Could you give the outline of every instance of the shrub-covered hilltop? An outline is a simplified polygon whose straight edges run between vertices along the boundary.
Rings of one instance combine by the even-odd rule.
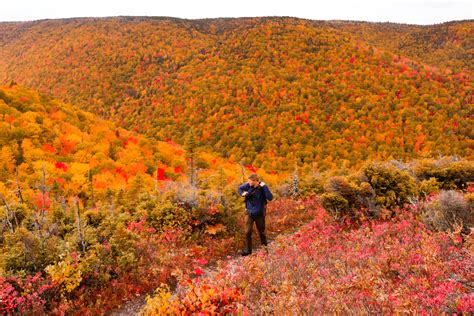
[[[295,160],[304,163],[314,162],[320,170],[347,167],[360,168],[365,160],[404,160],[442,154],[472,157],[472,114],[470,109],[472,104],[472,20],[425,27],[394,24],[346,22],[324,22],[282,17],[188,20],[170,18],[118,17],[98,19],[92,18],[36,21],[20,23],[0,23],[0,81],[13,80],[56,96],[118,122],[120,126],[136,130],[162,141],[169,139],[183,145],[190,125],[196,128],[196,146],[216,151],[231,161],[237,161],[244,157],[246,163],[270,170],[291,170]]]
[[[179,275],[177,289],[172,291],[165,283],[155,290],[155,295],[147,298],[147,304],[141,311],[146,315],[183,314],[191,313],[209,315],[230,313],[247,315],[274,314],[322,314],[413,313],[470,315],[474,310],[473,283],[474,166],[472,162],[447,157],[443,159],[414,161],[407,165],[397,161],[383,162],[369,162],[357,172],[314,179],[302,192],[319,192],[318,198],[326,208],[316,207],[313,220],[292,235],[279,236],[265,250],[261,249],[251,256],[218,262],[217,269],[205,269],[207,262],[197,262],[194,273]]]

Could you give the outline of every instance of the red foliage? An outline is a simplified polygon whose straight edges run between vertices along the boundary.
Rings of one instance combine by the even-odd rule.
[[[157,180],[166,180],[165,173],[164,175],[165,170],[162,168],[158,168],[157,171]]]
[[[322,209],[312,222],[293,235],[280,240],[269,252],[259,251],[244,260],[233,260],[221,266],[219,274],[199,280],[228,289],[238,286],[243,292],[244,298],[241,302],[247,306],[252,313],[258,314],[262,312],[262,307],[269,307],[271,312],[277,314],[290,308],[297,314],[318,310],[322,314],[340,311],[340,306],[347,305],[354,311],[375,311],[389,314],[411,310],[437,314],[439,312],[460,313],[472,311],[474,307],[473,297],[466,285],[471,274],[472,256],[467,250],[455,245],[447,234],[428,232],[409,210],[400,211],[392,221],[368,221],[359,226],[340,224],[333,221]],[[266,294],[271,292],[276,289],[271,297]]]
[[[122,167],[119,166],[115,168],[115,172],[121,176],[128,182],[129,175],[126,172]]]
[[[167,143],[174,146],[175,147],[176,147],[180,146],[176,143],[172,141],[170,141],[172,140],[168,138],[167,140],[166,138],[166,143]]]
[[[133,136],[129,136],[131,137],[128,137],[128,141],[132,143],[137,144],[138,142],[138,138]]]
[[[467,193],[473,193],[474,191],[474,185],[471,183],[469,183],[466,189]]]
[[[75,141],[73,141],[66,139],[62,138],[64,139],[61,139],[61,146],[60,155],[64,156],[68,155],[73,152],[77,144]]]
[[[206,213],[211,216],[213,216],[219,213],[221,211],[215,206],[217,205],[211,205],[208,209]]]
[[[47,310],[47,308],[52,309],[57,308],[60,304],[59,302],[61,298],[60,293],[60,287],[53,280],[43,278],[41,272],[39,272],[33,276],[28,276],[24,279],[17,277],[0,277],[0,314],[4,315],[21,314],[44,314]]]
[[[68,169],[68,165],[66,163],[60,162],[56,162],[55,165],[56,168],[59,169],[64,170],[62,171],[67,171]]]
[[[43,206],[43,193],[41,192],[39,192],[34,195],[34,204],[37,208],[39,213],[42,210]],[[45,192],[44,197],[44,207],[45,211],[48,211],[51,205],[51,201],[49,196],[49,192]]]
[[[148,226],[145,219],[141,219],[140,221],[136,222],[129,222],[127,226],[127,229],[133,232],[138,233],[143,233],[152,234],[156,232],[156,229]]]
[[[202,258],[194,260],[194,262],[200,265],[205,265],[209,262],[204,258]]]
[[[194,272],[194,274],[198,277],[204,274],[204,272],[200,267],[196,267],[193,272]]]
[[[245,167],[249,170],[255,173],[260,168],[256,168],[249,164],[248,163]]]

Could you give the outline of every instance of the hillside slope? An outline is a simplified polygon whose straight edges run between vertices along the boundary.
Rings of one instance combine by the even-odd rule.
[[[456,72],[463,71],[469,72],[472,76],[474,69],[474,65],[472,61],[474,56],[474,20],[466,20],[464,21],[455,21],[426,26],[388,23],[346,22],[342,21],[336,23],[330,22],[331,26],[347,31],[361,39],[370,43],[378,47],[383,47],[394,53],[400,54],[421,62],[437,67],[448,68]]]
[[[232,161],[240,160],[267,169],[280,170],[293,169],[293,162],[308,163],[315,161],[320,169],[357,166],[367,159],[402,159],[449,154],[472,157],[471,125],[472,83],[469,70],[457,71],[431,65],[436,59],[419,56],[418,61],[390,52],[395,46],[381,41],[383,34],[396,32],[388,26],[381,30],[362,29],[363,39],[350,30],[357,27],[350,24],[337,27],[330,23],[290,18],[261,18],[186,20],[166,18],[117,17],[119,18],[49,20],[21,23],[0,23],[0,81],[12,79],[49,93],[118,122],[121,126],[141,132],[157,139],[184,143],[191,126],[197,132],[197,145],[219,153]],[[403,30],[404,39],[418,32],[417,27]],[[416,46],[429,50],[430,38]],[[469,55],[469,47],[459,46],[458,51]],[[469,30],[472,22],[461,23],[463,30]],[[465,31],[469,44],[472,33]],[[365,41],[365,33],[374,34]],[[416,47],[410,54],[419,55]]]
[[[25,202],[34,204],[39,191],[38,186],[43,182],[43,168],[45,175],[45,183],[51,199],[78,197],[80,202],[89,208],[98,203],[108,203],[110,197],[124,192],[131,193],[137,189],[150,192],[163,188],[165,183],[177,182],[183,185],[189,182],[189,157],[185,148],[171,141],[165,142],[156,141],[118,127],[114,123],[100,119],[91,113],[80,110],[71,105],[16,84],[12,83],[0,89],[0,193],[13,200],[17,200],[15,194],[17,186],[16,171],[18,169],[18,182],[22,189]],[[214,188],[223,185],[215,179],[221,179],[229,184],[238,183],[242,180],[240,166],[209,153],[200,151],[194,155],[196,184],[201,187]],[[267,175],[264,170],[258,169],[268,182],[273,182],[278,175]]]

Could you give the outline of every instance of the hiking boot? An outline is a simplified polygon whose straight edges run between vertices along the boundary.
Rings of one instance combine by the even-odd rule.
[[[241,256],[246,256],[251,254],[251,251],[245,250],[244,249],[241,253]]]

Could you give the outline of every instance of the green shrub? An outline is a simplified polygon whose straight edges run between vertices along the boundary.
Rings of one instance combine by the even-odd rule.
[[[84,213],[84,218],[87,225],[89,225],[93,226],[97,228],[106,218],[108,214],[104,211],[100,210],[96,209],[98,210],[89,210]]]
[[[370,162],[363,167],[362,171],[367,181],[373,189],[375,194],[375,200],[378,206],[383,208],[392,209],[396,207],[403,207],[405,203],[409,202],[410,198],[417,196],[418,191],[416,185],[415,179],[406,171],[397,168],[391,164],[374,162]]]
[[[0,254],[0,267],[5,271],[15,273],[20,271],[32,273],[43,270],[46,266],[55,262],[60,253],[60,249],[63,245],[61,239],[55,236],[44,236],[42,241],[40,236],[35,232],[30,231],[23,227],[19,227],[13,232],[5,233],[3,243]]]
[[[455,189],[466,190],[468,182],[474,181],[474,161],[464,161],[466,160],[456,161],[444,159],[442,160],[425,160],[418,162],[415,168],[416,177],[421,180],[427,180],[433,177],[439,182],[440,189],[447,190]]]
[[[327,192],[339,194],[341,196],[345,199],[350,207],[356,207],[356,188],[353,184],[348,181],[346,177],[342,176],[336,176],[329,178],[324,188]]]
[[[166,201],[162,203],[157,203],[148,213],[148,220],[152,227],[158,230],[156,231],[161,231],[166,228],[179,228],[188,229],[191,221],[191,215],[189,211],[182,207],[174,204],[170,201]]]
[[[320,194],[324,192],[323,177],[319,174],[315,174],[311,173],[308,177],[304,178],[300,181],[299,192],[302,196],[306,196]]]
[[[440,185],[438,181],[437,181],[435,177],[432,177],[428,180],[422,180],[419,185],[418,189],[419,193],[420,196],[424,196],[425,197],[430,194],[439,192],[440,188],[439,187]]]
[[[332,216],[336,219],[338,219],[348,214],[349,204],[347,200],[339,194],[332,192],[326,192],[321,195],[321,199],[323,207],[330,212]]]

